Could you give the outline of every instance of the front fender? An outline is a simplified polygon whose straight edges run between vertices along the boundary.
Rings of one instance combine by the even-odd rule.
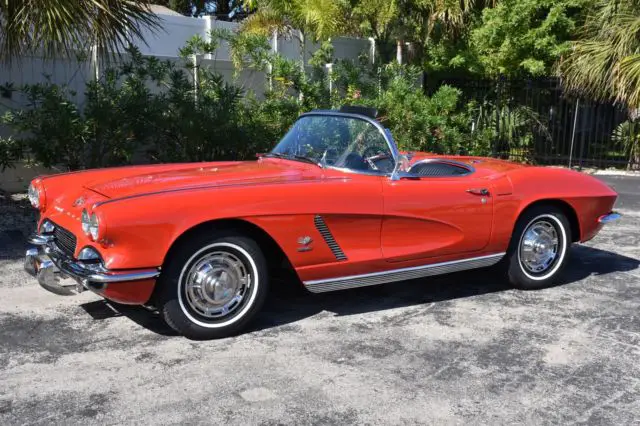
[[[96,207],[106,224],[106,240],[100,250],[108,268],[123,269],[160,266],[173,243],[184,233],[203,223],[216,220],[237,219],[252,223],[270,235],[283,250],[293,265],[297,267],[335,260],[328,246],[318,245],[312,256],[303,256],[298,250],[300,236],[311,235],[317,242],[322,238],[314,226],[313,217],[317,214],[332,214],[339,210],[346,217],[373,217],[379,219],[382,212],[381,184],[375,181],[344,178],[336,179],[297,181],[292,183],[259,185],[244,185],[171,191],[102,202]]]

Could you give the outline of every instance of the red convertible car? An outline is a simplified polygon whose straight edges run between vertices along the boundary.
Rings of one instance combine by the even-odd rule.
[[[334,111],[314,111],[302,115],[272,151],[254,161],[151,165],[83,171],[36,178],[29,187],[29,200],[41,213],[38,230],[28,241],[34,246],[27,251],[25,267],[43,287],[60,295],[88,290],[119,303],[155,306],[169,325],[183,335],[193,338],[218,338],[239,332],[260,311],[274,273],[288,267],[308,291],[316,293],[387,283],[497,265],[514,286],[528,290],[554,284],[566,264],[571,244],[592,239],[604,224],[620,217],[611,210],[618,195],[608,186],[590,176],[566,169],[534,167],[488,158],[400,153],[391,135],[367,110],[352,107]]]

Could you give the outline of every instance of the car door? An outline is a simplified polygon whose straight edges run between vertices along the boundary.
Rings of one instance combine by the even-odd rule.
[[[485,179],[475,178],[471,175],[455,177],[425,177],[405,178],[398,180],[387,179],[383,184],[384,215],[381,231],[381,243],[384,260],[391,262],[425,259],[436,262],[439,257],[448,255],[479,252],[488,244],[491,236],[493,209],[493,197]]]

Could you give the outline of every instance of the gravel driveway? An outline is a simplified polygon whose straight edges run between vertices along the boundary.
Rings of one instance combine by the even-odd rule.
[[[278,424],[555,423],[631,424],[640,420],[640,177],[602,177],[622,194],[617,206],[624,220],[605,229],[594,241],[574,247],[565,285],[530,293],[509,289],[489,272],[480,271],[321,295],[279,293],[272,296],[252,332],[219,341],[195,342],[176,336],[154,314],[143,309],[108,304],[89,292],[70,298],[48,293],[22,271],[23,239],[19,236],[32,226],[33,216],[22,204],[0,202],[0,424],[66,424],[181,423]]]

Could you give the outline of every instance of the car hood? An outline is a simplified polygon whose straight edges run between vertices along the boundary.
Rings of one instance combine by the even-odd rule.
[[[144,167],[131,167],[125,176],[120,175],[105,177],[84,183],[84,187],[110,198],[118,198],[136,195],[183,189],[239,185],[255,185],[297,181],[316,178],[317,173],[311,173],[309,165],[287,161],[259,161],[245,162],[194,163],[181,165],[167,165],[166,168],[160,167],[154,167],[152,171]]]

